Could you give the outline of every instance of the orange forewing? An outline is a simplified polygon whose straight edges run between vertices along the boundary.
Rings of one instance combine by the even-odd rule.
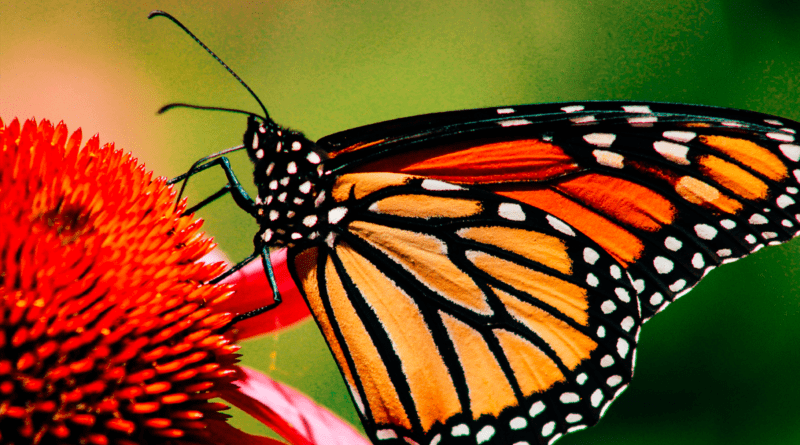
[[[513,181],[540,181],[580,170],[579,166],[558,146],[536,139],[526,139],[510,141],[473,141],[402,153],[373,162],[355,170],[355,172],[393,172],[424,176],[456,183],[497,183]]]

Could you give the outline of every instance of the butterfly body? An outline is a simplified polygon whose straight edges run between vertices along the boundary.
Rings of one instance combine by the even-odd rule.
[[[258,196],[255,201],[256,216],[260,229],[255,238],[257,247],[264,246],[270,247],[289,246],[318,239],[325,230],[329,208],[326,201],[330,181],[326,178],[330,174],[323,165],[326,155],[300,133],[249,118],[244,142],[254,167],[254,181],[258,187]]]

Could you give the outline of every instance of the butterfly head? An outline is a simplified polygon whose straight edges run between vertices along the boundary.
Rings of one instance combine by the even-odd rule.
[[[244,137],[244,142],[251,160],[254,164],[254,181],[258,188],[258,195],[255,201],[258,221],[261,228],[256,237],[257,242],[270,246],[290,246],[305,240],[313,240],[319,236],[320,215],[326,214],[325,204],[327,194],[325,184],[326,171],[323,163],[327,157],[324,151],[318,149],[315,144],[298,132],[283,128],[271,121],[252,116],[248,120],[248,127]]]

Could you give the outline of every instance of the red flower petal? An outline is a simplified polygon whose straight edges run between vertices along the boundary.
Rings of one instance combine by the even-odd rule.
[[[238,331],[237,338],[241,340],[273,332],[290,326],[309,317],[310,313],[305,301],[300,294],[291,277],[286,262],[286,248],[270,254],[279,291],[283,302],[272,310],[253,318],[237,323],[236,327]],[[239,314],[254,310],[272,303],[272,293],[260,259],[256,259],[240,270],[223,280],[223,284],[236,284],[236,294],[224,302],[216,306],[215,310],[219,312],[228,312]],[[213,252],[206,257],[204,261],[211,262],[225,260],[220,254]]]
[[[226,391],[221,394],[222,398],[274,429],[283,437],[295,444],[303,443],[299,438],[312,445],[370,445],[369,441],[360,434],[350,425],[296,390],[273,380],[258,371],[242,366],[245,377],[233,383],[239,387],[237,391]]]

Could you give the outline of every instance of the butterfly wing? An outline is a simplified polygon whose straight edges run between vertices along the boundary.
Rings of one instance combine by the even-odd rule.
[[[337,226],[323,245],[291,253],[294,274],[340,366],[370,436],[377,443],[515,443],[520,440],[550,441],[562,434],[594,424],[611,401],[623,390],[631,378],[635,343],[641,321],[635,292],[620,263],[593,241],[559,219],[533,206],[478,188],[396,173],[359,173],[339,176],[331,195],[340,205],[328,217]]]
[[[331,197],[336,206],[327,217],[328,236],[324,245],[289,251],[294,277],[304,293],[346,379],[370,437],[378,443],[550,443],[564,433],[592,425],[630,379],[636,338],[641,322],[690,289],[713,267],[796,235],[800,147],[794,142],[798,123],[757,113],[707,107],[648,103],[599,102],[579,104],[553,104],[444,113],[390,121],[329,136],[317,142],[330,155],[326,165],[337,179]]]
[[[644,318],[648,318],[694,286],[710,269],[753,252],[766,244],[777,244],[796,235],[799,218],[797,206],[800,148],[795,142],[798,122],[754,112],[691,105],[617,102],[591,102],[534,105],[441,113],[395,120],[342,132],[319,140],[319,146],[329,151],[334,172],[391,172],[420,175],[459,184],[478,185],[499,195],[543,209],[592,238],[623,265],[639,292]]]

